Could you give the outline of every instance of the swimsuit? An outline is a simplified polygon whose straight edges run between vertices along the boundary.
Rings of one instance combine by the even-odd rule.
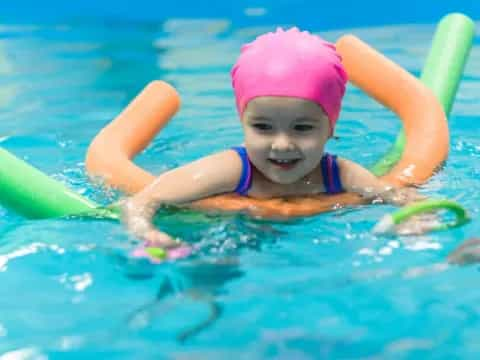
[[[241,159],[242,163],[242,171],[239,182],[234,192],[242,196],[246,196],[252,184],[252,166],[247,153],[245,147],[240,146],[231,148],[238,154]]]
[[[337,194],[343,192],[344,190],[341,183],[338,164],[337,163],[337,156],[326,153],[322,157],[320,164],[325,188],[327,194]],[[245,147],[241,146],[231,148],[239,155],[242,162],[242,171],[239,182],[234,192],[245,197],[252,185],[252,165],[250,161]]]

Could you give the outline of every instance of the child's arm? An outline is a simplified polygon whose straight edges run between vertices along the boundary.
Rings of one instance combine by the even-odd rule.
[[[140,192],[125,201],[123,208],[123,218],[129,230],[136,236],[162,247],[173,247],[179,244],[167,235],[156,229],[152,222],[157,209],[163,205],[183,204],[213,195],[223,193],[232,192],[238,184],[242,170],[242,162],[237,153],[231,150],[222,152],[202,158],[196,161],[161,174],[156,180]]]
[[[413,188],[396,188],[384,182],[362,166],[346,159],[338,158],[338,163],[342,185],[346,191],[357,193],[368,199],[372,199],[379,198],[383,201],[397,205],[405,205],[409,203],[425,199],[426,197],[420,194]]]

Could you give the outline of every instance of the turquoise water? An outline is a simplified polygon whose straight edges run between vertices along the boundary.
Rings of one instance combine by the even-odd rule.
[[[451,154],[446,166],[420,190],[427,195],[455,198],[467,207],[474,221],[459,229],[417,237],[375,237],[370,230],[383,213],[393,210],[391,206],[365,206],[287,223],[260,222],[234,216],[206,217],[193,224],[187,217],[166,216],[165,228],[200,246],[197,256],[180,262],[155,266],[127,258],[133,242],[118,224],[100,221],[62,220],[28,221],[0,208],[0,353],[22,359],[85,357],[194,359],[261,359],[372,358],[476,358],[480,325],[480,291],[478,287],[478,266],[454,267],[447,265],[445,256],[465,239],[479,235],[477,179],[480,173],[480,138],[477,134],[480,92],[480,52],[477,38],[451,117]],[[81,193],[105,204],[117,197],[88,181],[84,171],[84,155],[91,138],[110,121],[149,80],[160,78],[172,83],[182,95],[183,109],[137,161],[156,174],[243,141],[230,88],[229,71],[241,44],[274,27],[237,28],[226,20],[171,20],[164,22],[82,22],[53,25],[9,26],[0,27],[0,145]],[[329,143],[328,150],[367,165],[373,164],[394,140],[400,124],[394,116],[351,86],[346,97],[336,139]],[[319,33],[331,41],[350,30],[410,71],[419,74],[435,27],[431,24],[355,29]],[[217,320],[181,341],[182,337],[207,319],[213,310],[219,311]]]

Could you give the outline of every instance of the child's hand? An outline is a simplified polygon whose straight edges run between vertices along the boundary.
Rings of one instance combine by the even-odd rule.
[[[150,230],[146,232],[146,233],[142,235],[142,238],[145,242],[145,246],[150,247],[160,247],[164,249],[170,249],[178,247],[182,244],[178,239],[174,239],[166,233],[156,230]]]
[[[387,202],[395,205],[402,206],[415,202],[420,201],[427,199],[425,195],[421,194],[414,188],[408,187],[403,188],[393,188],[385,192],[380,194],[380,196],[383,200]]]
[[[156,229],[152,222],[152,217],[151,212],[130,200],[126,200],[121,204],[122,214],[122,219],[128,230],[132,234],[145,242],[145,246],[152,247],[160,247],[165,249],[169,249],[177,247],[181,245],[180,241],[174,239],[167,234]]]
[[[436,213],[424,213],[413,216],[404,222],[399,225],[395,226],[395,232],[400,235],[420,235],[428,232],[434,228],[438,227],[441,223]]]
[[[132,252],[132,256],[136,258],[146,258],[155,263],[159,263],[164,260],[164,256],[168,259],[172,260],[182,258],[191,254],[192,250],[189,246],[185,245],[177,239],[174,239],[167,234],[156,229],[152,223],[152,217],[150,212],[145,210],[142,206],[139,206],[132,201],[126,200],[121,204],[122,214],[122,219],[130,232],[135,236],[144,241],[143,245],[137,248]],[[160,253],[157,249],[161,249]]]
[[[395,224],[391,216],[387,215],[378,222],[373,229],[373,232],[377,234],[385,234],[408,235],[419,235],[430,231],[438,227],[441,223],[437,213],[429,212],[431,213],[424,213],[412,216],[399,224]]]

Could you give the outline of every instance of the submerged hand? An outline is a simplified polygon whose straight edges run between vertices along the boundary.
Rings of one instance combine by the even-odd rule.
[[[145,242],[145,246],[150,247],[160,247],[164,249],[170,249],[178,247],[182,245],[181,241],[173,238],[167,234],[157,230],[150,230],[142,235],[142,238]]]
[[[122,203],[122,219],[130,233],[137,237],[145,242],[145,246],[150,247],[160,247],[166,249],[174,248],[180,246],[181,242],[177,239],[174,239],[167,234],[156,229],[152,222],[152,217],[151,212],[147,209],[143,209],[141,206],[134,204],[130,199]]]
[[[154,263],[160,263],[167,259],[171,260],[183,258],[189,256],[193,250],[188,245],[184,245],[180,240],[174,239],[167,234],[157,230],[149,222],[148,226],[135,226],[132,232],[139,238],[144,241],[142,245],[137,248],[132,252],[132,256],[136,258],[146,258]],[[145,221],[145,219],[139,220],[136,221]],[[140,229],[144,231],[139,231]]]
[[[424,213],[417,215],[413,216],[404,222],[396,226],[395,229],[396,233],[400,235],[418,235],[423,234],[437,227],[441,224],[439,217],[434,213]]]
[[[177,239],[173,239],[168,235],[159,231],[152,231],[145,235],[145,244],[132,253],[133,257],[144,257],[148,258],[154,262],[161,262],[166,258],[172,260],[187,257],[193,252],[190,246],[184,244]]]
[[[403,206],[414,202],[421,201],[428,198],[424,195],[419,193],[415,188],[409,187],[403,188],[394,188],[380,195],[380,197],[391,204]]]

